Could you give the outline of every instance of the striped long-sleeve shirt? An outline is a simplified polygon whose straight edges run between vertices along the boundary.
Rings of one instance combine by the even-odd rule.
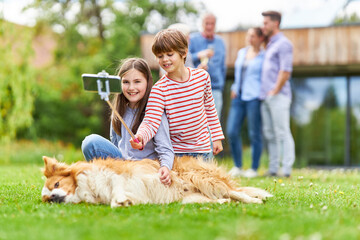
[[[210,137],[208,129],[210,129],[212,141],[225,139],[223,133],[215,108],[211,87],[211,81],[208,73],[201,69],[196,69],[188,68],[190,71],[190,78],[185,82],[179,82],[171,79],[165,75],[153,86],[148,102],[144,119],[137,132],[137,134],[141,135],[145,144],[155,135],[161,121],[161,116],[165,110],[169,123],[170,137],[173,147],[175,153],[205,153],[211,151],[210,144]]]

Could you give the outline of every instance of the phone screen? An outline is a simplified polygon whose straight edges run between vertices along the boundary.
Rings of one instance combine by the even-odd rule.
[[[108,81],[109,83],[110,92],[115,93],[121,93],[121,79],[119,76],[109,75],[105,76],[107,77],[96,75],[98,74],[82,74],[82,75],[84,90],[88,91],[97,92],[98,92],[98,87],[97,80],[101,80],[101,91],[106,91],[106,87],[105,82]]]

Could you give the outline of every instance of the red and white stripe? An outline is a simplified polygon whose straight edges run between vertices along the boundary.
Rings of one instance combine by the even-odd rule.
[[[155,135],[160,124],[162,115],[165,110],[169,123],[170,136],[175,153],[194,152],[210,152],[210,138],[208,128],[209,127],[213,141],[225,139],[222,130],[216,111],[211,89],[211,82],[209,74],[205,71],[200,69],[195,69],[189,68],[190,72],[190,78],[185,82],[178,82],[169,78],[165,74],[153,87],[148,102],[144,119],[138,130],[137,134],[142,135],[145,145]]]

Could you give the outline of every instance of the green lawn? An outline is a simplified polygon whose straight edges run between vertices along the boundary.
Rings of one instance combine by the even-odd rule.
[[[41,155],[54,156],[68,162],[82,159],[81,152],[74,147],[58,143],[39,142],[35,143],[19,142],[14,144],[0,146],[0,239],[162,239],[299,239],[360,239],[360,194],[359,171],[333,171],[302,169],[296,169],[291,179],[272,178],[238,179],[241,185],[260,187],[269,190],[274,196],[263,205],[250,205],[240,203],[218,204],[199,204],[183,205],[176,203],[165,205],[141,205],[124,208],[112,209],[108,206],[83,204],[75,205],[42,204],[40,195],[44,179],[40,170],[42,166]],[[231,159],[224,159],[220,164],[231,167]],[[263,166],[261,172],[266,171]]]

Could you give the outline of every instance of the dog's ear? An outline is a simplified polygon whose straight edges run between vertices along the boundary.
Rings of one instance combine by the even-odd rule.
[[[56,162],[57,164],[57,160],[46,156],[43,156],[42,158],[44,162],[44,167],[43,171],[44,175],[48,178],[53,175],[55,168],[54,169]]]
[[[44,175],[48,178],[52,176],[56,173],[58,175],[66,176],[70,175],[70,170],[68,166],[64,163],[60,163],[54,158],[43,156],[43,159],[45,167],[43,170]]]

